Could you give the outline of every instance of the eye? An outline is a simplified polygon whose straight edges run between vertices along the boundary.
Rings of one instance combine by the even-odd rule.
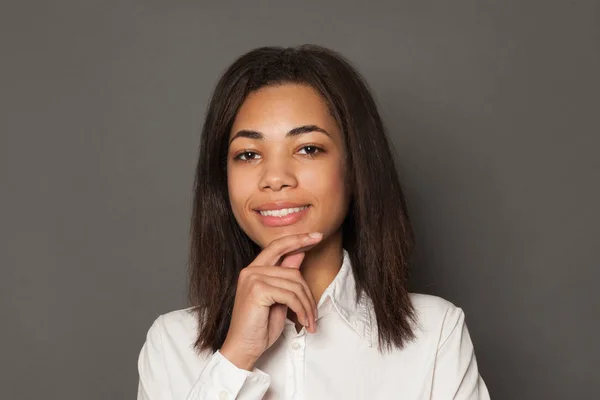
[[[245,161],[252,161],[257,159],[258,155],[256,152],[250,151],[244,151],[233,158],[236,160]]]
[[[306,145],[302,147],[300,151],[305,151],[304,155],[305,154],[311,157],[314,157],[325,150],[317,146],[313,145]]]

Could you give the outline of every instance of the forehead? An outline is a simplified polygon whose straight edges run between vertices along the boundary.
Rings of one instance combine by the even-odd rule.
[[[262,132],[266,135],[285,133],[297,126],[313,124],[320,126],[329,131],[337,131],[337,125],[325,101],[315,89],[308,85],[296,84],[284,84],[282,85],[265,87],[249,94],[239,109],[233,124],[230,136],[241,129],[249,129]]]

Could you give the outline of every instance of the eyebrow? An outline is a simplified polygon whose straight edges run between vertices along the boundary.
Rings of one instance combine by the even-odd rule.
[[[324,129],[316,125],[304,125],[292,129],[286,134],[286,138],[292,137],[312,132],[320,132],[330,137],[331,139],[331,135]],[[250,130],[240,130],[230,139],[229,144],[230,144],[236,139],[242,137],[259,140],[263,140],[264,136],[261,132]]]

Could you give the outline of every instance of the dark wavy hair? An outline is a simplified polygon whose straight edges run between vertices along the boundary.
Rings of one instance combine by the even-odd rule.
[[[197,351],[221,349],[229,329],[239,271],[253,261],[261,250],[240,228],[230,207],[227,182],[226,161],[229,135],[236,113],[249,93],[264,87],[292,83],[310,85],[324,98],[344,137],[347,156],[346,165],[351,194],[349,211],[343,223],[343,247],[348,251],[356,281],[357,300],[365,292],[373,302],[378,328],[379,349],[401,347],[414,337],[412,322],[416,322],[415,312],[408,293],[408,268],[414,246],[414,236],[394,162],[377,107],[365,81],[344,57],[329,49],[314,45],[303,45],[294,48],[262,47],[248,52],[237,59],[224,73],[215,87],[202,128],[198,162],[195,176],[189,266],[189,294],[191,305],[197,313],[199,325],[195,347]]]

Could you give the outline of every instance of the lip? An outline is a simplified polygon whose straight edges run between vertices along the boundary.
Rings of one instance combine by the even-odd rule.
[[[276,202],[266,203],[254,209],[256,211],[264,211],[277,210],[289,208],[297,208],[305,206],[311,206],[308,204],[296,203],[292,202],[282,201],[278,201]]]
[[[292,213],[282,217],[272,216],[264,216],[258,211],[275,210],[285,208],[295,208],[305,206],[296,204],[290,205],[282,206],[278,204],[277,208],[266,208],[263,210],[256,209],[255,212],[257,216],[263,225],[269,227],[278,227],[292,225],[298,222],[303,219],[311,208],[311,205],[306,205],[307,207],[301,211]],[[264,205],[261,207],[272,207],[272,202],[271,205]],[[284,204],[290,204],[289,202]]]

